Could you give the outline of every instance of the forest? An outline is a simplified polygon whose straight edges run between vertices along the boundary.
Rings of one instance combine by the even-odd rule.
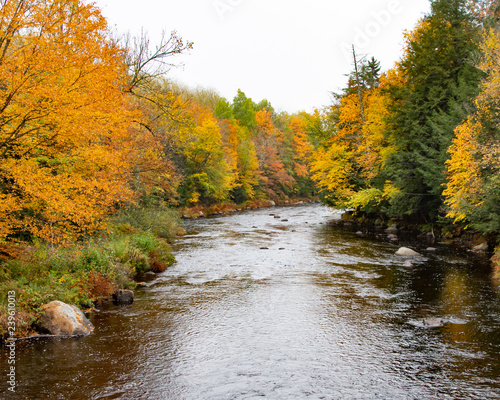
[[[389,71],[382,72],[377,58],[357,55],[353,47],[353,71],[346,71],[347,85],[340,93],[333,93],[331,106],[294,114],[275,110],[268,99],[254,101],[239,89],[231,101],[219,95],[215,89],[190,88],[169,79],[168,74],[178,55],[189,52],[194,44],[181,38],[175,31],[151,42],[147,35],[115,38],[98,7],[79,0],[1,0],[0,39],[0,297],[6,301],[8,292],[15,291],[19,296],[18,325],[28,331],[42,305],[54,299],[90,307],[105,299],[117,288],[135,288],[134,277],[149,271],[161,272],[174,261],[169,245],[182,231],[180,216],[203,210],[220,211],[319,197],[330,206],[370,219],[394,220],[442,235],[456,235],[466,231],[476,232],[493,246],[498,243],[500,228],[500,177],[498,119],[500,108],[500,38],[497,1],[432,0],[431,11],[410,31],[405,31],[403,56]],[[6,323],[6,302],[0,306],[0,336]]]

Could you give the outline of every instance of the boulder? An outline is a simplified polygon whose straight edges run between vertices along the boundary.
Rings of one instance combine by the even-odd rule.
[[[399,240],[397,235],[393,234],[390,234],[386,237],[391,241],[397,241]]]
[[[401,247],[396,253],[396,255],[400,256],[409,257],[417,257],[422,255],[411,249],[405,247]]]
[[[276,206],[276,203],[273,201],[269,201],[269,205],[273,207],[274,206]]]
[[[83,312],[73,305],[69,305],[60,301],[52,301],[42,307],[42,315],[38,324],[38,329],[43,333],[48,333],[57,336],[86,336],[93,332],[94,327],[90,321],[85,316]]]
[[[385,231],[388,235],[392,234],[395,235],[399,232],[399,228],[398,230],[397,225],[390,225]]]
[[[121,289],[116,291],[113,295],[113,300],[115,304],[120,305],[125,305],[132,304],[134,301],[134,292],[131,290],[125,290]]]
[[[445,324],[444,323],[443,319],[439,318],[425,318],[424,317],[423,322],[424,327],[431,328],[436,328],[441,327]]]
[[[487,243],[483,243],[479,245],[474,247],[472,250],[473,252],[478,253],[484,253],[488,252],[488,245]]]

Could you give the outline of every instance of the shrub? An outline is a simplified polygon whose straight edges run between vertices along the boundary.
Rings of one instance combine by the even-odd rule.
[[[171,241],[175,238],[177,230],[181,223],[178,211],[158,206],[151,206],[146,208],[129,208],[113,218],[111,222],[115,224],[115,231],[118,233],[127,233],[131,234],[135,231],[146,231],[151,233],[158,237]]]

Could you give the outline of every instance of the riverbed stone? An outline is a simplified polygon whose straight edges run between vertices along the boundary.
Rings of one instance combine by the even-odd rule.
[[[435,328],[442,327],[444,324],[444,322],[442,318],[424,318],[423,321],[423,325],[428,328]]]
[[[52,301],[42,307],[42,315],[37,325],[41,333],[48,333],[57,336],[86,336],[93,332],[94,328],[91,322],[87,319],[82,311],[76,307],[60,301]]]
[[[389,235],[395,235],[399,232],[399,228],[398,230],[397,225],[391,225],[384,231]]]
[[[396,255],[400,256],[409,257],[417,257],[421,256],[421,254],[409,248],[405,247],[401,247],[396,253]]]
[[[483,243],[477,246],[473,247],[472,251],[476,253],[485,253],[487,252],[489,247],[487,243]]]
[[[387,234],[387,238],[391,241],[397,241],[399,240],[397,235],[393,234],[389,234],[388,236]]]
[[[127,290],[121,289],[116,291],[113,295],[113,299],[115,304],[120,305],[125,305],[132,304],[134,301],[134,292],[131,290]]]

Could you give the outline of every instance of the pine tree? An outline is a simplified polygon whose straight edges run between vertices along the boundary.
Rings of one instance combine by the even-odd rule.
[[[409,215],[423,221],[436,218],[442,205],[442,185],[445,180],[445,164],[448,149],[454,136],[454,130],[466,117],[472,109],[472,99],[477,95],[481,73],[474,65],[472,58],[477,49],[478,28],[473,22],[473,17],[468,10],[466,0],[434,0],[430,14],[422,19],[416,29],[407,35],[406,51],[400,65],[407,84],[391,88],[392,108],[387,135],[392,138],[399,149],[390,159],[386,171],[387,175],[395,184],[402,194],[393,201],[391,213],[395,215]]]

